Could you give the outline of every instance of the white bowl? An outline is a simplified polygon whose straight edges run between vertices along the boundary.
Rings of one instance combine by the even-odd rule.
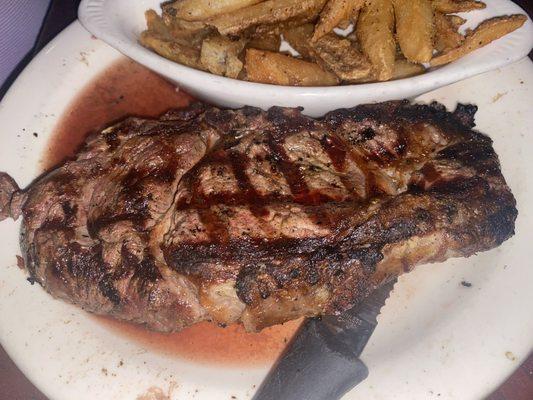
[[[387,82],[329,87],[292,87],[262,84],[236,80],[215,75],[184,66],[166,59],[140,45],[138,41],[139,35],[145,28],[144,11],[152,7],[159,11],[162,0],[82,0],[79,10],[79,19],[87,30],[124,54],[165,77],[199,98],[218,105],[235,108],[245,105],[256,106],[265,109],[275,105],[293,107],[302,106],[306,114],[313,116],[320,116],[331,110],[360,104],[413,97],[460,80],[512,63],[526,56],[533,47],[533,22],[529,19],[522,28],[454,62],[418,76]],[[526,13],[520,7],[508,0],[486,0],[487,9],[470,12],[466,15],[468,21],[464,28],[475,26],[484,19],[499,15]]]

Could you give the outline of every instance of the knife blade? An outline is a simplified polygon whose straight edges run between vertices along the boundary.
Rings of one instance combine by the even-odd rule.
[[[334,400],[340,398],[368,376],[368,369],[359,357],[371,336],[377,324],[377,318],[396,281],[396,279],[374,290],[362,303],[338,316],[325,316],[321,318],[311,318],[305,321],[293,338],[278,361],[273,367],[255,394],[252,400]]]

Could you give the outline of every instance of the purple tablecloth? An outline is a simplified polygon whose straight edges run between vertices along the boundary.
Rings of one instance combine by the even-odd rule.
[[[16,66],[32,48],[39,32],[49,4],[50,0],[0,0],[0,86]]]

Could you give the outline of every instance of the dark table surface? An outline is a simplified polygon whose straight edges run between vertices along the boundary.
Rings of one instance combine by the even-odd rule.
[[[54,0],[51,4],[45,23],[33,51],[24,59],[11,77],[0,90],[0,99],[6,90],[33,55],[65,27],[70,23],[72,17],[75,13],[79,0]],[[23,375],[0,346],[0,400],[48,400],[45,396],[33,386],[31,382]],[[487,400],[533,400],[533,354],[512,374],[507,381],[490,396]],[[526,10],[530,16],[533,16],[533,0],[513,0]],[[533,51],[528,56],[533,59]]]

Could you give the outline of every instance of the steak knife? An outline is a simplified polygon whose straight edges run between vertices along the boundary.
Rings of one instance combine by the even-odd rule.
[[[299,329],[281,357],[271,370],[255,394],[252,400],[334,400],[339,399],[368,376],[368,368],[359,358],[377,324],[377,318],[396,281],[396,279],[373,291],[363,302],[341,315],[307,319]]]

